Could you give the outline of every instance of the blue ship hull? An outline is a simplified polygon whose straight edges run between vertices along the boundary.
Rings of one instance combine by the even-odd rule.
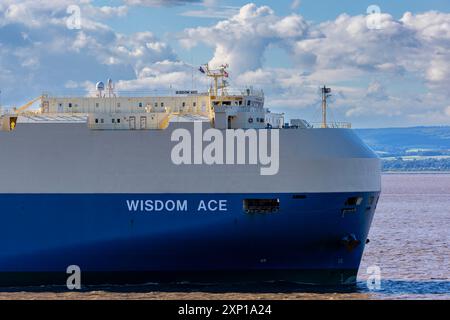
[[[0,226],[0,285],[40,284],[44,283],[65,284],[67,266],[74,265],[80,266],[83,284],[94,283],[184,281],[232,281],[279,280],[318,284],[354,284],[378,198],[379,192],[348,193],[262,194],[0,194],[2,209],[2,222]],[[272,212],[246,212],[243,207],[243,199],[261,199],[279,199],[279,209]],[[360,203],[349,203],[348,198],[361,198]]]

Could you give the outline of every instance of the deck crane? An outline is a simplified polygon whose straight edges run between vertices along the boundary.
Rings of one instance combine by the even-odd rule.
[[[23,112],[36,102],[42,98],[42,96],[40,96],[30,101],[22,106],[18,108],[14,108],[14,113],[19,114]]]

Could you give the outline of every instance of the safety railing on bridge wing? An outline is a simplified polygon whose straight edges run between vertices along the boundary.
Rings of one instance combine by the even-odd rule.
[[[323,125],[323,123],[317,122],[311,122],[313,123],[308,123],[310,124],[312,128],[332,128],[351,129],[352,127],[352,126],[350,122],[330,122],[326,123],[326,126]]]
[[[325,125],[322,124],[324,123],[318,122],[308,122],[304,120],[298,121],[298,120],[295,122],[287,123],[282,127],[285,128],[295,128],[302,129],[323,128],[336,128],[347,129],[351,129],[352,125],[348,122],[329,122]]]

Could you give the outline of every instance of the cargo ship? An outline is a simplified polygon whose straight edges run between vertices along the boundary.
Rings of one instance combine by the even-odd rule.
[[[347,124],[327,122],[326,105],[330,89],[322,87],[323,120],[318,126],[301,119],[293,119],[287,124],[283,114],[274,113],[264,106],[264,93],[250,87],[242,90],[231,90],[226,81],[228,74],[226,65],[213,69],[206,65],[199,69],[213,80],[207,92],[179,91],[169,95],[123,96],[116,94],[112,80],[97,83],[95,96],[52,96],[46,93],[23,107],[5,112],[0,119],[0,286],[65,284],[70,266],[79,267],[82,283],[132,283],[185,281],[200,282],[285,281],[308,284],[354,285],[381,189],[380,160]],[[37,101],[40,109],[30,111],[28,106]]]

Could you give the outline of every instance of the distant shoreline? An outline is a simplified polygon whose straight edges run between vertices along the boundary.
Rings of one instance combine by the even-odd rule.
[[[431,171],[382,171],[382,174],[449,174],[450,176],[450,171],[435,171],[429,170]]]

